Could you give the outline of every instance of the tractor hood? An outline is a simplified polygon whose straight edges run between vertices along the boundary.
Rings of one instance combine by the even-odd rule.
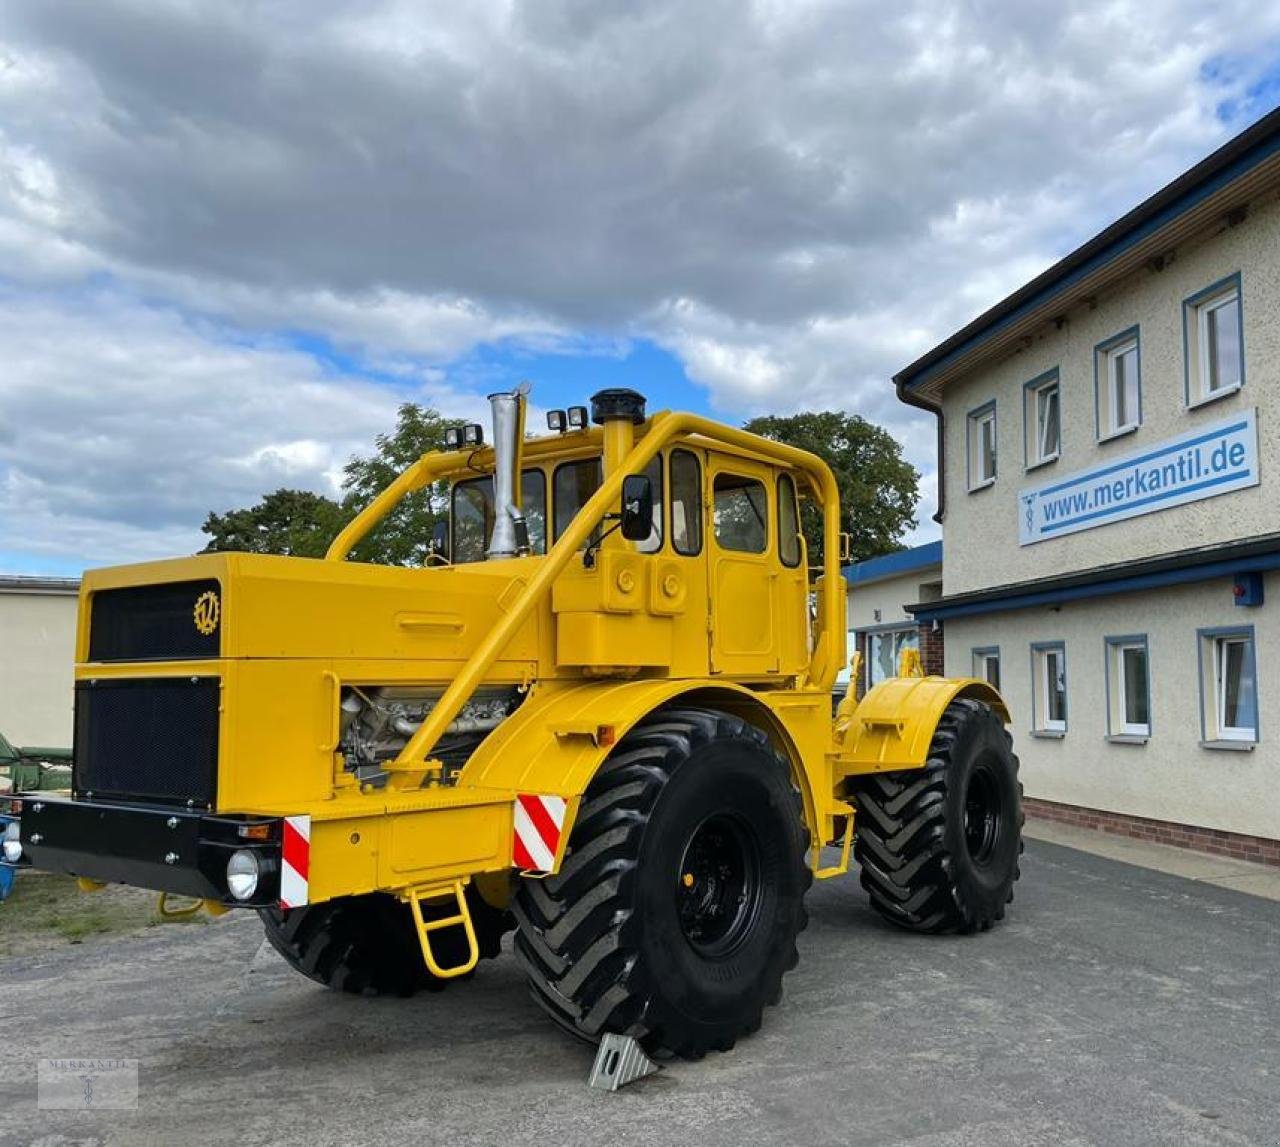
[[[77,656],[80,663],[254,658],[464,661],[529,576],[537,558],[426,569],[411,569],[304,558],[223,553],[89,571],[82,580]],[[538,659],[537,614],[512,636],[502,660],[530,661]]]

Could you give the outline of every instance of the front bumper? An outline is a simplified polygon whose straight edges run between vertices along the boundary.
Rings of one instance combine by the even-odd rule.
[[[115,883],[217,901],[236,906],[261,907],[276,904],[280,893],[281,822],[278,818],[215,816],[197,811],[51,796],[39,792],[14,795],[21,800],[20,835],[24,854],[35,868],[107,883]],[[243,849],[257,854],[260,876],[255,894],[245,901],[230,897],[226,881],[227,863],[233,853]]]

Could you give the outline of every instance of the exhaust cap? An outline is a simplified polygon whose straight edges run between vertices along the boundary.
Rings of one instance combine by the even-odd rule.
[[[628,421],[637,426],[645,421],[645,397],[635,390],[627,388],[610,388],[599,391],[591,397],[591,418],[594,423],[601,424],[611,421]]]

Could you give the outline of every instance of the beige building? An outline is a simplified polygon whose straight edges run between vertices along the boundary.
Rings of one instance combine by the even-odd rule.
[[[946,556],[941,597],[911,606],[917,621],[943,630],[946,673],[997,677],[1012,710],[1026,790],[1035,812],[1280,863],[1280,641],[1276,634],[1280,589],[1280,307],[1280,113],[1273,113],[895,377],[901,398],[938,414],[942,511]]]
[[[73,723],[73,671],[78,585],[77,580],[0,575],[0,731],[14,746],[71,747]]]

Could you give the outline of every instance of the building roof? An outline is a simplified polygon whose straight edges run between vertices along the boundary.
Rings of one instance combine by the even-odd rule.
[[[72,594],[78,593],[80,582],[79,578],[69,578],[0,574],[0,593],[27,593]]]
[[[945,384],[990,359],[1009,353],[1041,325],[1059,317],[1145,264],[1158,270],[1169,250],[1197,234],[1239,221],[1250,200],[1280,182],[1280,112],[1277,108],[1071,253],[893,376],[901,398],[936,402]]]
[[[942,543],[940,540],[879,556],[846,566],[842,572],[850,586],[862,585],[934,567],[940,567],[942,563]]]

